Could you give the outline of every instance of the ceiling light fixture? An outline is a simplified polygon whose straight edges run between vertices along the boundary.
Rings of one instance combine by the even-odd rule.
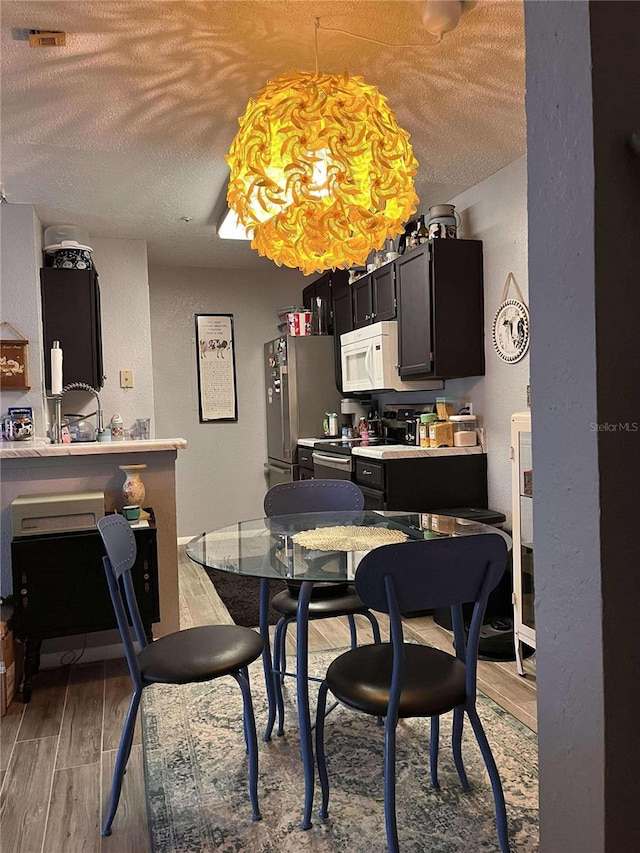
[[[359,77],[318,73],[317,46],[318,18],[316,21],[316,71],[280,75],[251,98],[227,157],[230,173],[227,201],[243,227],[253,230],[252,247],[278,264],[300,269],[306,274],[333,268],[364,264],[371,250],[381,248],[386,238],[402,233],[418,202],[413,183],[418,165],[411,148],[408,132],[401,128],[380,91]]]

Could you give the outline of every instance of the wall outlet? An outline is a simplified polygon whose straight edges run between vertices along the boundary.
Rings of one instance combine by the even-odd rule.
[[[134,383],[132,370],[120,370],[120,388],[133,388]]]

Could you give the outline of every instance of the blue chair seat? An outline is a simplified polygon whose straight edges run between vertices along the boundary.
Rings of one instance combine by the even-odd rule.
[[[366,615],[367,609],[357,594],[353,585],[349,584],[342,585],[334,584],[318,590],[315,586],[309,605],[309,619],[324,618],[359,614]],[[298,596],[287,589],[275,595],[271,601],[273,609],[284,616],[295,618],[298,604]]]
[[[184,684],[211,680],[238,671],[258,658],[263,648],[262,638],[253,630],[233,625],[213,625],[187,629],[162,637],[140,650],[138,657],[138,663],[143,681],[147,683]]]
[[[466,667],[462,662],[445,652],[429,647],[407,643],[405,647],[404,672],[398,710],[398,717],[429,717],[444,713],[463,703],[466,697]],[[378,717],[386,717],[388,709],[393,661],[393,649],[389,643],[359,647],[339,657],[330,664],[326,676],[328,688],[339,702],[355,710]]]

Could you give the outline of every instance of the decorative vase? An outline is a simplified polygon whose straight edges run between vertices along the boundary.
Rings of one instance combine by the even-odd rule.
[[[126,477],[122,487],[122,492],[125,505],[138,505],[142,507],[146,493],[144,484],[141,478],[141,472],[148,466],[145,464],[133,464],[129,465],[120,465],[119,469],[125,472]]]

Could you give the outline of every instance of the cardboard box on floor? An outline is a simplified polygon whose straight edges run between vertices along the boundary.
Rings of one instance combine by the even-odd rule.
[[[16,670],[13,637],[13,633],[7,622],[1,620],[0,625],[0,716],[4,715],[14,696],[16,683],[15,680],[15,674]]]

